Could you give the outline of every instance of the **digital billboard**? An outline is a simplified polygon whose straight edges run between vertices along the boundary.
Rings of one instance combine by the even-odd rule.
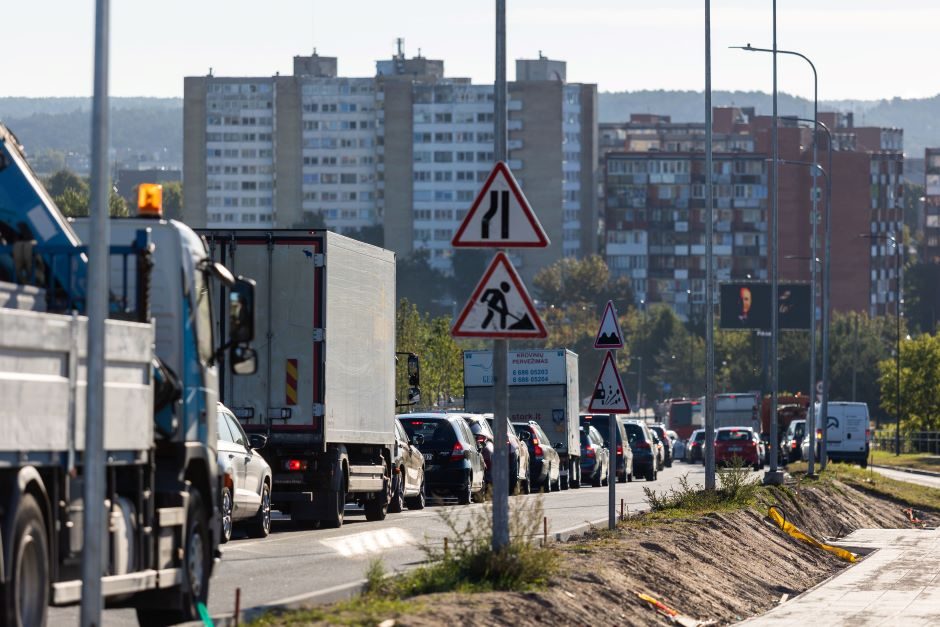
[[[750,282],[740,282],[720,285],[720,326],[724,329],[747,329],[770,330],[772,321],[771,296],[771,287],[770,283]],[[778,284],[778,325],[780,329],[799,329],[808,330],[810,326],[811,296],[809,284]]]

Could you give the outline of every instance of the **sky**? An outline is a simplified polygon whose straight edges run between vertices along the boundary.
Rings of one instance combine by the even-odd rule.
[[[404,37],[406,54],[444,60],[446,75],[470,77],[476,82],[493,82],[495,0],[163,0],[159,3],[134,0],[111,1],[111,95],[182,97],[184,76],[205,75],[211,67],[216,76],[264,76],[292,72],[292,56],[313,52],[338,57],[341,76],[373,76],[375,60],[392,57],[396,38]],[[514,78],[514,59],[544,56],[567,61],[568,82],[596,83],[601,91],[660,89],[704,89],[704,0],[506,0],[509,79]],[[820,100],[930,97],[940,92],[940,73],[928,69],[940,56],[940,2],[928,0],[778,0],[778,48],[800,51],[814,61],[819,74]],[[3,10],[5,60],[0,66],[0,96],[86,96],[92,94],[94,0],[6,0]],[[771,55],[728,49],[733,45],[772,46],[772,0],[711,0],[713,90],[772,91]],[[779,58],[779,90],[810,98],[813,94],[812,74],[804,61],[793,57]]]

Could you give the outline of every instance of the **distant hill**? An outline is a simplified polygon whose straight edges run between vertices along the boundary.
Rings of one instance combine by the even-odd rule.
[[[873,126],[896,127],[904,129],[905,154],[914,158],[922,158],[926,146],[940,146],[940,95],[929,98],[907,99],[896,98],[874,101],[851,100],[821,101],[819,105],[820,111],[836,111],[853,112],[856,126]],[[628,120],[631,113],[658,113],[672,116],[673,122],[703,121],[704,93],[694,91],[647,91],[630,92],[602,92],[599,96],[599,117],[601,122],[615,122]],[[715,91],[712,98],[713,106],[754,106],[761,115],[772,113],[772,95],[763,92]],[[812,117],[813,101],[782,93],[778,97],[778,110],[781,115],[797,115],[801,117]]]
[[[31,157],[53,152],[86,154],[90,152],[90,112],[91,100],[87,98],[0,98],[0,121],[14,132]],[[140,154],[150,155],[159,154],[162,161],[180,165],[182,161],[182,98],[113,98],[111,113],[111,144],[118,158],[123,159]]]
[[[15,132],[32,156],[51,151],[88,154],[90,139],[90,98],[0,98],[0,120]],[[135,154],[161,154],[163,160],[180,165],[182,161],[182,98],[112,98],[112,145],[119,159]],[[940,95],[929,98],[868,101],[858,100],[822,101],[819,110],[852,111],[857,126],[883,126],[904,128],[905,153],[911,158],[922,158],[926,146],[940,146]],[[646,91],[630,92],[602,92],[599,96],[599,117],[602,122],[627,121],[631,113],[659,113],[671,116],[674,121],[697,121],[703,119],[704,94],[696,91]],[[762,92],[717,91],[712,94],[714,106],[754,106],[760,114],[769,114],[772,110],[771,95]],[[812,100],[781,93],[779,100],[779,114],[812,117]]]

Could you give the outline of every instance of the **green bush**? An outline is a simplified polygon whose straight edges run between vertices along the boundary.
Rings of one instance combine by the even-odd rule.
[[[734,509],[751,505],[756,497],[760,486],[756,479],[752,476],[749,468],[740,459],[735,459],[730,467],[718,471],[719,487],[713,492],[690,485],[688,474],[679,478],[679,486],[660,493],[644,486],[645,496],[652,512],[692,513],[701,513],[718,510]]]

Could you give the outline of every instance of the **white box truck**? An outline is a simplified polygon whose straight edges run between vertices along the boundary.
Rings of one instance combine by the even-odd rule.
[[[296,521],[320,522],[326,526],[342,526],[346,502],[360,502],[369,521],[385,519],[392,489],[390,463],[394,445],[396,268],[394,253],[328,231],[314,230],[238,230],[201,230],[215,261],[224,260],[234,272],[257,277],[260,287],[256,292],[258,372],[255,376],[240,377],[236,384],[227,376],[222,379],[221,396],[248,431],[267,435],[267,443],[261,452],[273,470],[272,507],[290,515]]]
[[[508,351],[509,417],[512,422],[536,421],[551,439],[562,460],[561,489],[580,486],[579,390],[578,385],[578,355],[564,348],[542,350]],[[464,390],[465,406],[468,411],[486,413],[493,411],[493,360],[491,351],[464,351]]]

